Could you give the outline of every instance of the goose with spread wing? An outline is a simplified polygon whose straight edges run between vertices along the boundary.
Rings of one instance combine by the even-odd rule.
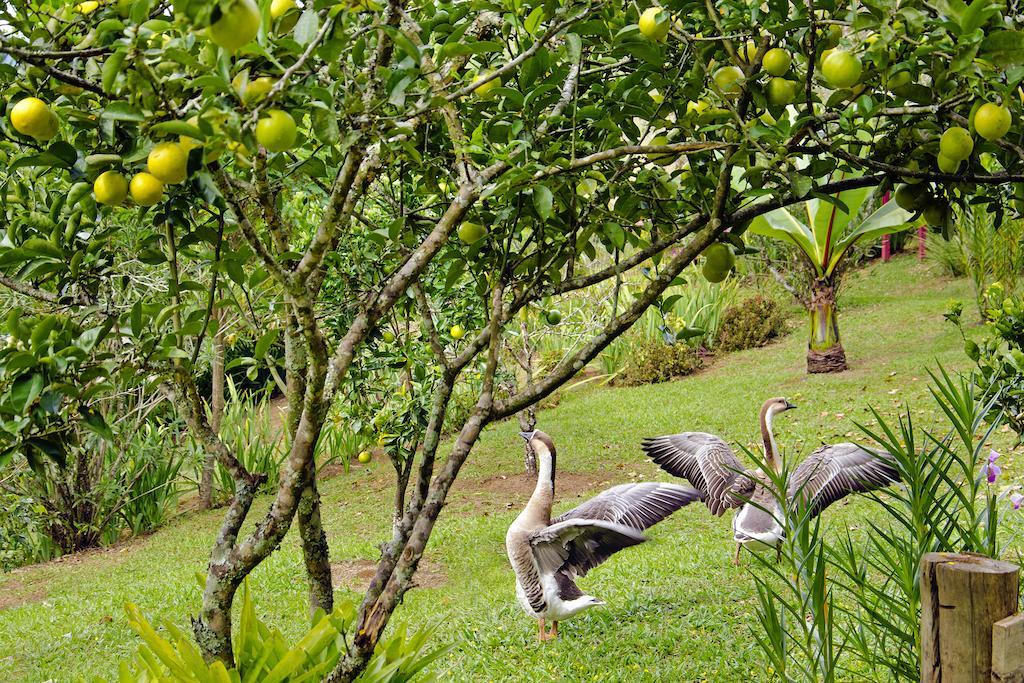
[[[737,545],[733,564],[738,564],[742,547],[757,551],[778,549],[785,536],[783,511],[768,474],[760,469],[745,469],[725,441],[717,436],[698,431],[678,434],[645,439],[641,447],[657,465],[672,475],[686,479],[703,494],[705,503],[712,514],[720,516],[729,508],[739,508],[733,519],[734,539]],[[789,475],[786,496],[792,502],[799,497],[806,505],[812,517],[848,494],[877,490],[900,480],[890,453],[868,449],[854,443],[839,443],[818,448]],[[781,471],[781,459],[772,428],[773,417],[796,407],[785,398],[771,398],[764,403],[760,412],[760,429],[765,452],[764,463],[776,473]]]
[[[585,594],[574,581],[622,549],[642,543],[645,539],[641,532],[664,519],[680,508],[702,497],[700,491],[670,483],[648,482],[618,485],[608,489],[573,509],[552,519],[556,462],[556,449],[550,437],[542,431],[520,432],[531,445],[537,457],[538,475],[536,487],[526,507],[509,528],[506,537],[506,550],[516,577],[516,592],[523,609],[540,623],[538,637],[542,641],[557,637],[559,622],[603,602]],[[551,631],[546,630],[545,621],[552,621]]]

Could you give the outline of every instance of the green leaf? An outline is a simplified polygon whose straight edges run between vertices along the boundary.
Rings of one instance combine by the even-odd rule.
[[[81,414],[83,419],[83,423],[92,431],[103,438],[109,441],[113,441],[114,437],[112,430],[106,422],[102,414],[91,409],[82,409]]]
[[[152,134],[161,135],[183,135],[199,141],[205,140],[206,136],[199,128],[183,121],[174,120],[161,122],[154,125],[149,129]]]
[[[254,358],[258,359],[262,359],[267,356],[268,351],[277,339],[279,334],[279,330],[275,328],[269,330],[260,337],[255,346],[254,351]]]
[[[543,185],[538,185],[533,188],[532,198],[534,207],[540,217],[545,220],[551,217],[553,208],[553,195],[550,189]]]
[[[858,241],[865,239],[872,239],[912,228],[910,221],[914,214],[903,209],[894,201],[890,201],[875,211],[869,216],[855,229],[851,231],[836,243],[833,249],[833,253],[825,273],[827,275],[834,271],[848,250]]]
[[[101,81],[103,92],[112,93],[117,77],[121,71],[121,67],[128,53],[126,49],[119,49],[111,54],[104,62],[101,72]]]
[[[305,10],[300,17],[295,25],[293,32],[293,38],[300,45],[304,47],[310,43],[316,35],[319,28],[319,19],[316,11],[310,8]]]
[[[797,219],[789,210],[782,208],[755,218],[747,230],[752,233],[795,244],[813,266],[819,275],[822,275],[821,257],[818,253],[814,236],[809,227]]]
[[[1024,64],[1024,32],[1017,30],[1002,30],[989,33],[981,43],[981,54],[986,56],[998,65],[1005,67]]]
[[[29,407],[41,393],[44,382],[44,377],[40,374],[33,374],[31,377],[18,380],[12,386],[10,390],[10,402],[16,413],[26,413]]]
[[[117,101],[109,104],[107,106],[101,114],[101,119],[117,120],[124,121],[139,122],[145,120],[145,116],[141,110],[128,102]]]

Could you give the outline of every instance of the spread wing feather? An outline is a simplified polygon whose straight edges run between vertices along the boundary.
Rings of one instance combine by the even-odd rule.
[[[645,530],[664,519],[680,508],[702,497],[701,493],[694,489],[670,483],[652,482],[625,484],[612,487],[554,519],[553,524],[573,519],[586,519],[601,520],[623,525],[639,531]]]
[[[646,541],[639,531],[624,525],[601,520],[583,519],[570,519],[552,525],[533,533],[529,539],[540,574],[548,574],[562,570],[571,578],[582,576],[620,550]]]
[[[712,514],[720,516],[728,509],[740,506],[753,493],[755,481],[745,474],[743,466],[729,447],[722,439],[714,435],[700,432],[687,432],[678,434],[645,439],[642,443],[643,450],[657,465],[670,474],[687,480],[704,495],[705,503]]]
[[[839,443],[818,448],[799,465],[790,478],[788,497],[795,500],[799,495],[806,501],[811,515],[816,515],[835,502],[852,493],[863,493],[883,488],[901,480],[892,457],[888,452],[869,449],[853,443]]]

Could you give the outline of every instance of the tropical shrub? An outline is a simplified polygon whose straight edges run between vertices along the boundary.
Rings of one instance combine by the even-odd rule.
[[[663,382],[692,374],[701,368],[703,363],[698,349],[681,342],[669,343],[659,340],[648,339],[639,342],[631,349],[621,373],[615,381],[623,386],[633,386]]]
[[[357,614],[352,603],[341,603],[327,616],[320,610],[313,616],[311,628],[296,644],[289,645],[282,633],[259,618],[247,583],[242,587],[239,621],[234,643],[236,666],[229,669],[221,661],[205,662],[198,649],[181,630],[168,621],[163,624],[167,637],[158,632],[133,603],[126,606],[129,624],[143,640],[135,659],[122,662],[119,667],[119,682],[175,681],[181,683],[240,683],[247,681],[266,683],[311,683],[322,680],[335,666],[347,646],[346,635]],[[357,680],[361,683],[404,683],[411,680],[432,681],[434,677],[423,673],[426,668],[449,651],[448,647],[427,647],[427,641],[433,631],[427,630],[409,636],[403,623],[387,638],[380,643],[364,672]]]
[[[955,231],[946,238],[935,236],[929,246],[929,257],[941,265],[952,276],[968,275],[971,280],[978,312],[984,314],[987,304],[986,289],[997,281],[1007,294],[1013,295],[1018,292],[1024,270],[1024,220],[997,215],[981,207],[972,206],[955,212]]]
[[[980,397],[991,393],[994,403],[991,418],[1004,420],[1015,432],[1019,444],[1024,438],[1024,299],[1018,296],[1005,296],[1005,292],[998,282],[985,289],[983,299],[987,306],[983,311],[983,319],[985,323],[985,336],[977,341],[969,337],[962,318],[963,304],[955,303],[945,317],[957,326],[964,340],[965,353],[976,366],[975,383],[976,392]]]
[[[724,310],[718,332],[716,350],[724,352],[760,347],[774,339],[785,334],[787,330],[787,315],[780,303],[773,298],[758,294]]]

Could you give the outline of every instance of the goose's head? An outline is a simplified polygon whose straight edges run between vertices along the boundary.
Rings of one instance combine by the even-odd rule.
[[[531,431],[523,431],[519,433],[531,446],[538,459],[538,464],[543,465],[550,462],[550,475],[553,480],[554,476],[556,459],[556,449],[551,437],[542,431],[535,429]]]
[[[762,415],[766,417],[772,417],[777,414],[796,408],[797,406],[793,404],[783,397],[775,397],[767,400],[762,407]]]

